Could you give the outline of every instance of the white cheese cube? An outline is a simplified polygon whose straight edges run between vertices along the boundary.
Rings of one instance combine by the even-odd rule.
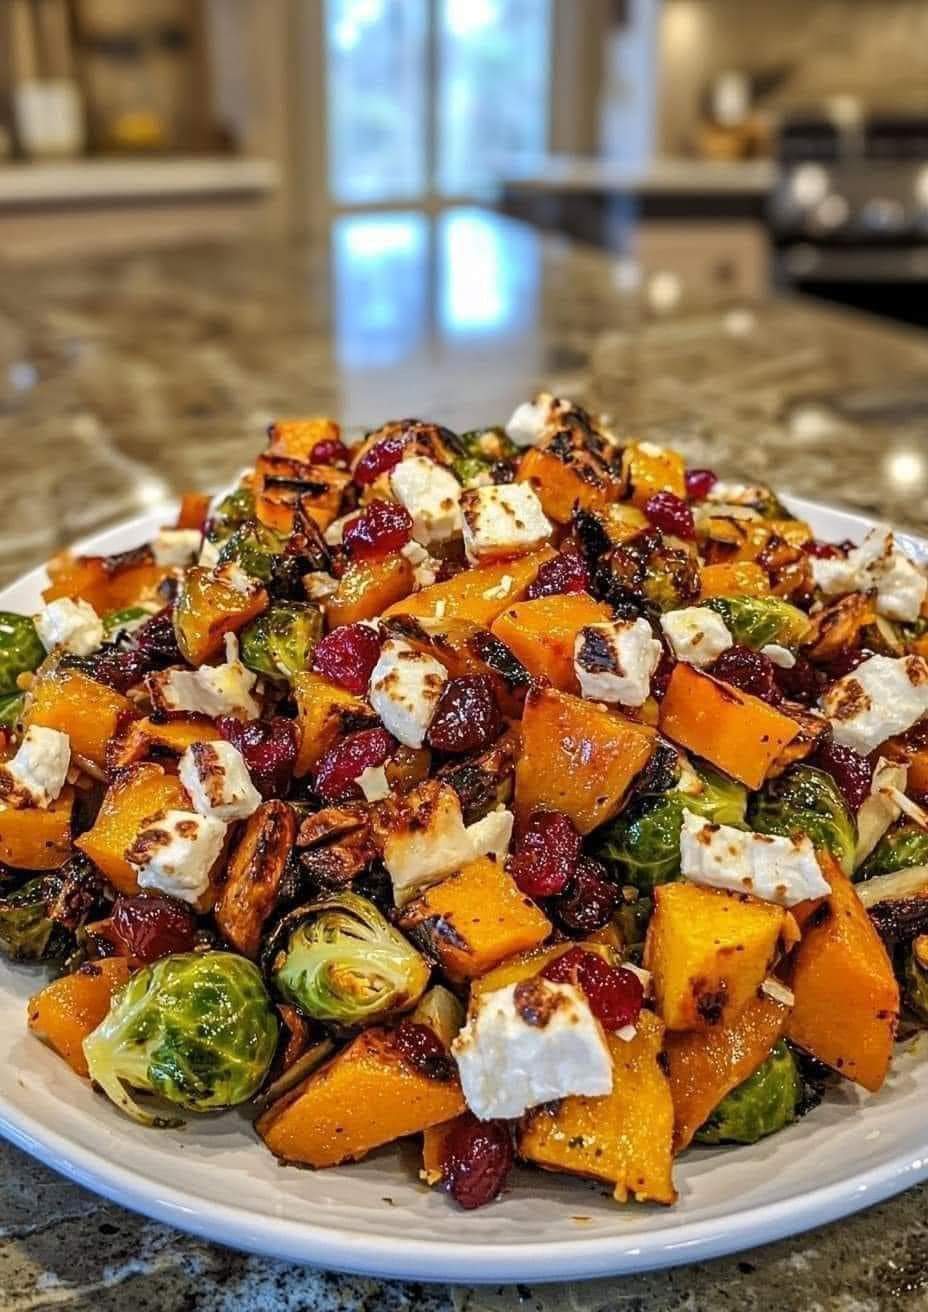
[[[196,903],[209,888],[210,873],[221,855],[227,827],[222,821],[191,812],[168,810],[164,815],[146,823],[125,853],[126,860],[137,869],[139,888],[155,889],[192,904]]]
[[[85,658],[100,648],[104,638],[104,629],[102,621],[93,607],[85,601],[63,597],[50,602],[35,618],[35,626],[40,639],[47,652],[60,647],[77,656]]]
[[[498,806],[495,810],[466,828],[467,837],[471,847],[470,861],[486,856],[492,856],[501,862],[508,853],[514,822],[514,814],[502,806]]]
[[[613,1078],[612,1061],[603,1031],[579,989],[572,985],[550,982],[538,976],[477,996],[467,1023],[452,1044],[466,1104],[478,1119],[514,1119],[535,1106],[572,1095],[601,1096],[611,1092]]]
[[[248,720],[258,718],[262,707],[252,693],[257,681],[257,675],[242,664],[237,655],[237,644],[233,635],[227,635],[227,661],[215,666],[201,666],[195,671],[174,667],[148,675],[145,682],[156,710],[182,711],[214,717],[232,715]]]
[[[650,625],[642,617],[631,621],[615,621],[586,626],[578,633],[574,648],[574,665],[583,698],[635,707],[643,706],[650,692],[650,680],[660,661],[662,645],[654,636]]]
[[[181,756],[178,767],[178,775],[192,802],[195,810],[202,815],[226,822],[247,819],[261,804],[261,795],[253,784],[244,757],[233,744],[223,741],[193,743]]]
[[[373,708],[391,734],[408,747],[421,747],[448,675],[446,668],[438,661],[400,639],[388,639],[383,646],[378,660],[372,672],[369,685],[369,699]]]
[[[867,756],[890,737],[905,732],[928,713],[928,664],[923,657],[912,655],[897,659],[875,654],[831,686],[821,699],[821,708],[831,722],[835,740]]]
[[[173,529],[162,529],[151,545],[155,563],[162,566],[185,567],[193,563],[200,551],[202,534],[197,529]]]
[[[537,445],[550,425],[555,421],[558,407],[564,403],[558,402],[550,394],[540,393],[532,402],[524,402],[517,406],[505,427],[506,434],[517,447],[528,447]]]
[[[811,839],[804,836],[800,840],[774,835],[758,834],[711,822],[685,809],[680,839],[681,873],[692,882],[714,888],[749,894],[784,907],[791,907],[804,900],[828,895],[830,887],[822,874]]]
[[[901,809],[896,799],[899,793],[904,793],[907,783],[908,770],[906,765],[880,757],[874,770],[870,793],[859,808],[857,816],[857,842],[854,859],[854,869],[858,868],[872,852],[884,835],[900,816]]]
[[[676,658],[700,668],[706,668],[724,651],[733,645],[733,638],[725,623],[716,612],[706,607],[687,607],[661,615],[661,626],[672,647]]]
[[[365,800],[371,803],[384,800],[390,796],[391,790],[384,766],[367,766],[355,780],[364,795]]]
[[[829,597],[856,591],[875,591],[877,612],[889,619],[912,622],[918,618],[928,590],[928,575],[909,558],[892,532],[882,527],[875,527],[869,531],[861,544],[849,552],[846,558],[812,559],[813,579],[817,587]]]
[[[769,496],[767,489],[761,486],[719,480],[712,486],[705,499],[711,503],[755,507]]]
[[[5,766],[5,773],[14,781],[6,799],[12,805],[31,805],[45,809],[58,798],[66,782],[71,758],[70,738],[67,734],[43,726],[29,726],[17,751]]]
[[[539,547],[551,536],[552,527],[544,512],[538,496],[527,482],[471,489],[462,495],[465,553],[471,563],[483,563],[497,559],[527,553]]]
[[[217,566],[221,549],[221,544],[216,543],[204,537],[197,561],[197,565],[211,570]]]
[[[410,456],[394,467],[390,474],[390,486],[396,500],[406,509],[413,521],[412,535],[418,543],[428,545],[434,542],[443,542],[461,533],[462,527],[461,503],[462,486],[450,471],[424,456]]]

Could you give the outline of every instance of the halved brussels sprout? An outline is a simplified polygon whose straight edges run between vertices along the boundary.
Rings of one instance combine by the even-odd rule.
[[[143,1109],[128,1090],[150,1092],[190,1112],[206,1112],[237,1105],[250,1099],[260,1087],[274,1058],[278,1036],[278,1022],[259,970],[247,959],[225,951],[174,954],[140,970],[115,996],[108,1015],[83,1043],[90,1076],[122,1111],[143,1125],[178,1124],[177,1120],[158,1117]]]
[[[706,1144],[732,1143],[751,1144],[783,1128],[796,1119],[803,1091],[802,1080],[795,1057],[785,1042],[780,1041],[755,1073],[726,1096],[695,1135],[695,1141]]]
[[[0,728],[7,729],[15,729],[21,720],[25,704],[25,693],[14,693],[0,698]]]
[[[451,470],[466,490],[492,483],[492,465],[489,461],[473,456],[460,456],[453,460]]]
[[[349,1025],[370,1021],[413,1007],[427,986],[430,973],[427,963],[369,900],[349,891],[302,907],[285,917],[284,928],[293,927],[288,939],[271,961],[270,974],[281,995],[312,1018]]]
[[[108,612],[101,617],[104,630],[104,638],[106,642],[113,642],[119,634],[130,633],[152,618],[152,612],[142,607],[134,606]]]
[[[798,608],[778,597],[725,596],[709,598],[703,604],[721,616],[736,643],[758,650],[764,646],[773,643],[789,648],[796,648],[804,641],[811,627],[807,616]]]
[[[830,774],[811,766],[801,764],[790,767],[782,776],[768,781],[760,792],[751,799],[748,815],[749,824],[756,832],[793,837],[808,836],[816,848],[823,848],[832,853],[847,873],[852,870],[857,840],[856,825],[841,793]]]
[[[46,654],[37,632],[33,621],[30,617],[0,610],[0,697],[14,694],[20,691],[17,681],[20,674],[34,672],[45,658]]]
[[[219,554],[219,564],[235,563],[248,575],[265,583],[269,582],[272,576],[275,558],[282,554],[286,538],[254,519],[238,526],[224,543]]]
[[[255,519],[255,499],[253,491],[247,486],[241,485],[226,495],[213,511],[207,524],[206,535],[209,541],[218,544],[226,541],[236,528],[245,523]]]
[[[290,678],[308,668],[315,648],[322,636],[323,620],[321,612],[317,606],[304,602],[276,602],[262,615],[245,627],[240,636],[240,653],[243,663],[256,672],[275,678]]]
[[[928,935],[918,935],[906,950],[904,973],[904,988],[905,1000],[910,1009],[924,1022],[928,1023]]]
[[[928,865],[928,833],[913,821],[903,818],[884,835],[855,875],[855,880],[864,880],[911,867]]]
[[[18,888],[5,892],[0,898],[0,947],[7,956],[16,961],[62,960],[66,955],[73,943],[72,937],[49,916],[49,887],[45,876],[28,880]]]
[[[604,560],[590,560],[596,588],[603,598],[621,609],[632,601],[661,612],[693,605],[700,594],[699,568],[695,558],[687,550],[670,546],[656,529],[646,529],[629,538],[610,552]]]

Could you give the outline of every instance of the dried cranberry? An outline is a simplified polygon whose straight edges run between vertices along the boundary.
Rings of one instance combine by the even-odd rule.
[[[343,443],[337,439],[325,439],[315,444],[310,453],[310,462],[317,464],[346,467],[350,459],[350,453]]]
[[[463,676],[451,679],[445,683],[428,730],[427,738],[429,745],[437,751],[460,754],[478,750],[487,746],[499,736],[503,729],[503,722],[495,693],[493,679],[487,674]]]
[[[583,991],[595,1016],[607,1030],[617,1030],[636,1023],[643,1004],[644,991],[640,980],[632,971],[611,965],[597,954],[575,947],[554,960],[542,972],[543,977],[554,982],[574,984]]]
[[[173,607],[165,607],[137,629],[133,636],[134,646],[148,657],[152,664],[162,665],[183,664],[183,658],[178,646],[173,620]]]
[[[371,673],[380,655],[381,639],[377,631],[369,625],[359,622],[338,627],[323,638],[316,647],[313,656],[313,670],[349,691],[358,694],[366,693]]]
[[[328,802],[349,798],[359,798],[363,795],[355,780],[366,768],[382,766],[398,747],[396,741],[383,727],[360,731],[342,738],[324,753],[318,764],[315,783],[316,792]]]
[[[803,543],[801,549],[806,555],[819,559],[833,559],[845,557],[854,546],[848,539],[840,543],[832,543],[814,539]]]
[[[380,500],[374,500],[344,527],[343,545],[353,560],[380,559],[400,550],[410,539],[412,527],[412,519],[406,510],[397,503]]]
[[[511,1135],[507,1125],[500,1121],[479,1121],[468,1112],[454,1122],[445,1142],[442,1166],[444,1179],[449,1193],[462,1208],[471,1210],[489,1203],[499,1195],[512,1168],[514,1157]]]
[[[394,1042],[404,1060],[417,1071],[428,1078],[439,1081],[447,1081],[453,1078],[456,1072],[455,1064],[448,1051],[436,1034],[428,1025],[407,1020],[401,1023],[394,1033]]]
[[[718,477],[712,470],[705,468],[696,468],[685,471],[685,484],[687,496],[693,500],[704,500],[718,481]]]
[[[607,878],[605,868],[597,861],[587,858],[581,858],[573,877],[566,889],[556,901],[555,910],[560,924],[567,930],[587,934],[603,927],[611,918],[618,900],[618,890]]]
[[[557,556],[542,565],[526,593],[527,599],[532,600],[547,596],[579,592],[589,590],[590,576],[586,563],[577,552],[562,550]]]
[[[825,771],[831,775],[852,812],[856,814],[871,790],[873,767],[871,761],[850,748],[839,743],[832,738],[818,747],[808,763]]]
[[[826,683],[838,680],[853,672],[857,667],[875,653],[863,647],[850,647],[819,668],[821,668],[824,674]]]
[[[580,836],[569,817],[559,812],[539,809],[532,812],[525,830],[516,844],[515,852],[508,860],[507,869],[522,892],[533,898],[542,898],[561,893],[574,875],[580,855]]]
[[[776,677],[776,668],[769,658],[746,646],[736,644],[720,654],[708,668],[709,674],[747,693],[775,705],[783,699]]]
[[[467,567],[465,562],[448,557],[441,561],[436,576],[436,582],[445,582],[465,571]]]
[[[395,467],[402,458],[406,443],[404,434],[400,433],[391,435],[368,449],[360,459],[353,472],[354,481],[360,485],[369,485],[382,475]]]
[[[777,666],[774,671],[778,686],[785,697],[804,706],[811,707],[817,702],[824,685],[824,678],[812,663],[800,655],[794,665],[788,668]]]
[[[233,744],[242,753],[255,785],[264,797],[285,797],[289,790],[299,745],[298,731],[293,721],[279,716],[267,721],[242,721],[232,715],[217,718],[216,724],[222,737]]]
[[[67,657],[64,662],[68,667],[79,669],[93,679],[110,687],[123,694],[139,683],[152,666],[145,653],[134,649],[122,649],[108,645],[87,657]]]
[[[645,504],[644,513],[652,524],[665,533],[670,534],[682,539],[690,540],[695,537],[695,525],[692,511],[685,501],[670,491],[659,491],[650,497]]]
[[[149,963],[171,954],[193,950],[197,936],[197,921],[192,909],[185,903],[167,896],[132,896],[118,898],[112,910],[112,927],[130,956],[143,963]]]

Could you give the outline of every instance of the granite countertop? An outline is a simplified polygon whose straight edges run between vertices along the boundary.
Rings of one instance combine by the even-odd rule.
[[[597,192],[639,195],[767,195],[773,188],[776,178],[776,166],[772,159],[717,161],[692,157],[659,157],[642,166],[590,156],[563,154],[549,154],[536,157],[514,159],[508,168],[504,162],[501,170],[507,188],[545,192]]]
[[[327,245],[191,248],[72,267],[0,267],[0,512],[0,582],[84,533],[157,504],[174,491],[220,484],[251,458],[270,417],[327,411],[351,426],[411,412],[459,426],[496,421],[541,384],[610,412],[619,429],[679,445],[692,460],[925,529],[928,473],[928,337],[798,302],[713,307],[686,303],[674,318],[648,318],[629,264],[469,209],[435,220],[399,215],[342,220]],[[834,1309],[928,1308],[928,1188],[919,1188],[854,1219],[732,1259],[649,1276],[569,1286],[451,1291],[326,1274],[236,1254],[125,1213],[59,1178],[10,1147],[0,1145],[0,1286],[4,1308],[189,1309],[435,1310],[588,1309]]]

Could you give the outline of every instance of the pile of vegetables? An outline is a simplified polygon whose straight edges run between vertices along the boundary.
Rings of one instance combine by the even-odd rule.
[[[572,402],[541,395],[502,425],[460,434],[420,420],[390,421],[350,448],[330,419],[274,423],[257,463],[221,496],[186,495],[177,522],[154,542],[118,557],[57,556],[40,615],[0,614],[0,951],[47,973],[29,1004],[28,1029],[125,1114],[148,1128],[239,1105],[254,1108],[257,1136],[282,1161],[321,1168],[352,1161],[403,1136],[422,1138],[422,1179],[471,1209],[500,1194],[515,1160],[608,1182],[617,1197],[674,1202],[673,1159],[694,1145],[748,1145],[795,1124],[823,1094],[823,1069],[876,1093],[887,1076],[898,1026],[928,1023],[928,703],[891,729],[865,753],[848,743],[863,694],[854,672],[878,657],[928,681],[928,580],[906,559],[907,599],[899,600],[871,562],[858,588],[849,546],[822,543],[766,488],[725,483],[654,443],[624,440]],[[518,1078],[556,1092],[525,1094],[517,1115],[486,1112],[506,1074],[506,1033],[527,1045]],[[588,1040],[591,1065],[569,1072],[555,1060],[558,1007],[571,1006]],[[481,1045],[497,1037],[480,1075]]]

